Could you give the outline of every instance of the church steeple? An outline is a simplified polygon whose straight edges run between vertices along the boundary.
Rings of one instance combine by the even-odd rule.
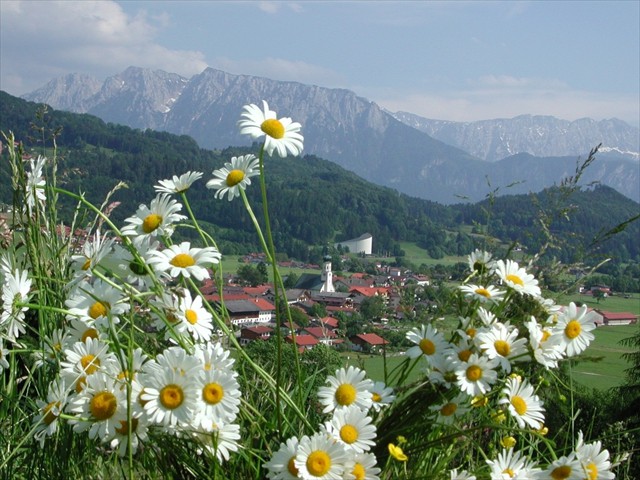
[[[331,256],[325,256],[324,261],[323,270],[321,274],[321,279],[323,284],[320,290],[322,292],[335,292],[335,289],[333,285],[332,277],[332,273],[331,266],[332,268],[331,260]]]

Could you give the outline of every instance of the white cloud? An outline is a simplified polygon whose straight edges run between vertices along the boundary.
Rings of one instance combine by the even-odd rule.
[[[1,88],[15,94],[21,94],[41,86],[53,77],[72,72],[89,73],[99,77],[115,74],[132,65],[148,68],[160,69],[188,76],[201,72],[207,65],[201,52],[190,50],[176,50],[167,48],[156,42],[162,26],[166,26],[170,20],[165,16],[149,19],[143,11],[135,16],[128,16],[118,4],[112,1],[2,1],[0,3],[0,17],[2,33],[0,48],[3,66],[0,76]]]

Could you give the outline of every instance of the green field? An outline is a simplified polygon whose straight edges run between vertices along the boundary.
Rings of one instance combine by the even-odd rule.
[[[570,302],[578,303],[579,302],[584,304],[591,308],[607,311],[616,312],[630,312],[636,315],[640,315],[640,293],[631,293],[627,299],[622,296],[615,295],[602,299],[598,302],[593,296],[581,294],[564,295],[556,299],[556,303],[566,305]]]
[[[580,361],[573,369],[573,378],[583,385],[600,389],[606,389],[623,384],[625,379],[624,370],[631,366],[621,357],[623,353],[631,352],[632,348],[621,346],[620,341],[633,335],[640,327],[636,325],[607,326],[599,327],[594,331],[595,339],[587,350],[582,356],[584,360]]]

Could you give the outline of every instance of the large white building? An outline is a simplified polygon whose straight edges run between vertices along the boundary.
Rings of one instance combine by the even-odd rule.
[[[359,254],[372,255],[372,236],[370,233],[366,233],[355,239],[346,240],[335,244],[336,249],[341,244],[343,248],[348,246],[349,252]]]

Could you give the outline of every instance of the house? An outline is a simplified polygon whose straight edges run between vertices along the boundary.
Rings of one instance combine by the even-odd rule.
[[[273,316],[275,311],[275,306],[266,300],[255,298],[256,299],[238,300],[230,300],[224,302],[224,307],[227,311],[232,325],[265,324],[271,322]]]
[[[303,289],[287,289],[285,293],[286,301],[290,305],[297,303],[306,303],[309,299],[308,292]]]
[[[338,340],[338,336],[336,334],[333,330],[320,327],[307,327],[303,330],[303,334],[307,334],[311,335],[317,339],[321,343],[328,345],[333,345]]]
[[[332,330],[336,330],[338,328],[339,324],[339,320],[331,316],[327,316],[327,317],[320,318],[313,321],[313,323],[317,325],[326,329]]]
[[[602,324],[609,326],[618,325],[626,325],[633,324],[637,323],[638,316],[632,313],[628,312],[611,312],[600,310],[595,310],[600,314],[602,318]]]
[[[318,339],[311,335],[307,334],[295,335],[295,343],[298,348],[298,351],[301,352],[308,350],[312,348],[319,343]],[[294,343],[294,338],[291,334],[285,337],[285,341],[289,343]]]
[[[352,336],[348,339],[353,343],[353,350],[358,351],[368,351],[373,352],[385,347],[383,346],[389,343],[389,342],[375,333],[364,333]]]
[[[258,340],[265,341],[269,339],[273,333],[273,329],[267,326],[261,325],[256,325],[258,326],[245,327],[241,329],[239,343],[244,346],[253,341]]]

